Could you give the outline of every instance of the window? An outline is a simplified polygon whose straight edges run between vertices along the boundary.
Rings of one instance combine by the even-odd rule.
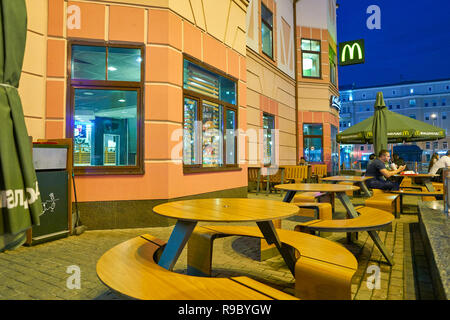
[[[429,103],[428,105],[428,102],[425,102],[424,106],[427,107],[428,107]]]
[[[364,151],[364,146],[362,146],[364,145],[360,146],[360,150],[363,151]]]
[[[274,116],[264,113],[263,116],[263,142],[264,154],[263,156],[264,166],[269,166],[275,163],[275,142],[274,137],[275,121]]]
[[[446,150],[448,149],[448,145],[447,141],[443,141],[443,149]]]
[[[429,114],[425,114],[425,119],[426,121],[430,120],[430,115]]]
[[[392,110],[392,105],[389,105],[388,109],[391,110]]]
[[[368,145],[368,151],[371,151],[372,147],[371,145]]]
[[[337,71],[336,66],[336,54],[333,49],[329,45],[329,52],[330,70],[330,82],[336,86],[337,82],[336,81],[336,75]]]
[[[432,91],[432,87],[429,87],[428,90],[430,93]]]
[[[396,93],[395,89],[394,91],[393,89],[392,94],[395,95]]]
[[[410,99],[409,101],[409,105],[412,106],[416,106],[416,100],[414,99]]]
[[[362,97],[365,98],[366,98],[366,94],[363,94]]]
[[[409,117],[413,119],[416,119],[416,115],[415,114],[411,114]]]
[[[303,124],[303,136],[304,156],[308,162],[323,162],[323,129],[322,124]]]
[[[189,59],[185,57],[184,61],[183,82],[184,106],[184,116],[183,125],[184,129],[183,144],[183,161],[185,172],[224,170],[228,167],[237,168],[237,138],[236,134],[237,122],[236,82],[227,77],[218,74],[207,69],[205,65],[200,66]]]
[[[430,149],[430,142],[426,142],[426,148],[427,150]]]
[[[262,48],[262,52],[271,58],[273,58],[273,14],[269,11],[265,5],[261,3],[261,30]]]
[[[433,106],[437,106],[437,102],[435,101],[433,101]]]
[[[438,149],[438,142],[436,141],[434,142],[433,143],[433,149]]]
[[[400,105],[396,105],[396,108],[399,109],[400,109]]]
[[[442,106],[444,106],[446,105],[446,99],[442,99],[442,104],[441,102]]]
[[[446,120],[447,118],[447,113],[446,112],[442,112],[442,120]]]
[[[319,78],[321,77],[320,62],[320,51],[321,53],[320,44],[320,40],[301,39],[302,59],[302,63],[303,77]],[[350,95],[350,101],[354,100]]]
[[[142,113],[143,79],[143,68],[144,46],[127,46],[96,44],[88,44],[74,41],[69,44],[69,70],[70,101],[67,122],[67,136],[73,139],[74,143],[73,160],[76,174],[115,174],[119,173],[136,174],[143,174],[143,120]]]

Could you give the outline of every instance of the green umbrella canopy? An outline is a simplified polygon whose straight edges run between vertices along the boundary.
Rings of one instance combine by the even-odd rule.
[[[26,231],[30,226],[39,224],[39,218],[43,210],[32,159],[31,146],[26,127],[21,103],[17,88],[19,83],[25,48],[27,24],[27,16],[25,0],[1,0],[0,5],[0,140],[0,251],[4,250],[13,249],[24,243]]]
[[[383,111],[386,115],[387,133],[387,143],[395,143],[436,140],[445,138],[445,130],[443,129],[429,124],[391,111],[384,108]],[[372,116],[358,123],[337,135],[337,142],[344,144],[364,144],[368,143],[373,144],[373,131],[372,131],[374,116]]]
[[[387,136],[387,116],[386,111],[387,111],[382,92],[377,92],[376,101],[374,107],[375,110],[373,118],[372,128],[374,149],[375,154],[379,154],[380,150],[386,150],[388,141]]]

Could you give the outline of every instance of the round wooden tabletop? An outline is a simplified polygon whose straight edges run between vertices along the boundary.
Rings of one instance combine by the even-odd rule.
[[[328,181],[345,181],[356,182],[360,182],[365,181],[372,178],[373,177],[359,176],[333,176],[329,177],[326,177],[321,179],[321,180]]]
[[[401,177],[405,177],[420,178],[430,178],[440,176],[436,174],[396,174],[395,176]]]
[[[355,191],[361,189],[356,186],[337,184],[325,184],[327,183],[319,184],[315,183],[311,184],[305,183],[299,183],[297,184],[285,184],[275,185],[275,188],[280,190],[291,191],[317,192],[338,192]]]
[[[170,202],[159,205],[153,208],[153,212],[166,217],[190,221],[230,222],[235,222],[266,221],[286,218],[295,215],[300,209],[295,205],[280,201],[260,199],[234,198],[214,198],[212,199],[200,199],[177,201]]]

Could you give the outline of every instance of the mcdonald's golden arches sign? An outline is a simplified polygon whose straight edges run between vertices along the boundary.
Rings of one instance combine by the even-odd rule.
[[[341,66],[365,63],[365,54],[364,39],[357,40],[344,42],[339,44],[339,65]]]

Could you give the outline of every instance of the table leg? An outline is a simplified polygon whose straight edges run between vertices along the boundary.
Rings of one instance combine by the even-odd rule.
[[[261,169],[258,170],[257,185],[257,189],[256,194],[258,194],[260,190],[261,174]]]
[[[290,270],[293,276],[295,276],[295,263],[296,261],[294,253],[289,246],[281,243],[272,221],[264,221],[256,222],[260,230],[268,244],[275,244],[277,248],[282,256],[286,264]]]
[[[345,192],[337,192],[336,194],[346,210],[348,215],[350,218],[354,218],[358,217],[358,214],[356,210]],[[356,233],[347,233],[347,241],[349,242],[353,242],[353,241],[358,239],[358,234]]]
[[[290,203],[295,195],[296,193],[296,191],[294,191],[288,190],[283,200],[283,202],[285,202]]]
[[[389,265],[393,266],[394,265],[394,261],[392,259],[392,253],[390,254],[387,250],[383,243],[379,237],[378,233],[376,231],[372,230],[373,231],[368,231],[368,233],[372,239],[387,261],[388,261]]]
[[[403,194],[399,194],[400,198],[400,214],[403,214]]]
[[[166,245],[158,263],[158,265],[168,270],[172,270],[178,258],[186,244],[194,229],[198,221],[190,221],[178,220],[174,228]]]
[[[371,193],[367,187],[364,181],[361,181],[359,184],[361,189],[367,197],[371,197]]]
[[[431,181],[427,179],[427,180],[424,181],[424,184],[429,192],[434,192],[435,190],[433,185]]]

